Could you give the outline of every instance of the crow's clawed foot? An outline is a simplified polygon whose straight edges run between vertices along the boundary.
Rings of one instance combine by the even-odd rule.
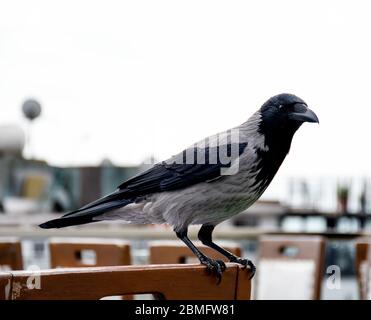
[[[208,273],[216,275],[218,280],[217,284],[221,283],[222,273],[225,271],[226,267],[225,263],[221,260],[216,260],[208,258],[204,258],[200,260],[201,263],[207,267],[207,269]]]
[[[255,266],[252,262],[251,260],[241,258],[237,257],[234,257],[230,259],[230,262],[236,263],[240,264],[245,268],[249,267],[251,274],[250,278],[251,280],[254,276],[256,271],[256,267]]]

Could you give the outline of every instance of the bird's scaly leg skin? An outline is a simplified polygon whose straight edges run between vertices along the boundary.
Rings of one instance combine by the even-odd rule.
[[[230,262],[237,263],[243,265],[245,269],[246,268],[249,267],[251,274],[250,279],[252,279],[255,274],[256,270],[256,268],[252,261],[238,257],[221,247],[216,244],[212,241],[212,233],[214,229],[215,226],[211,225],[202,225],[202,226],[198,234],[198,237],[203,244],[208,246],[212,248],[223,255],[228,258]]]
[[[176,233],[179,239],[181,239],[192,251],[198,258],[199,259],[201,264],[205,265],[209,274],[215,274],[218,280],[217,283],[218,284],[220,283],[222,278],[222,273],[226,270],[226,266],[224,262],[220,260],[215,260],[210,258],[205,255],[200,251],[198,249],[191,241],[188,237],[187,234],[187,230],[183,230],[181,231]]]

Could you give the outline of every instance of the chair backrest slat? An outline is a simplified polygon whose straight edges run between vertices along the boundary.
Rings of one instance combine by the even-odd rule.
[[[0,271],[8,269],[15,270],[22,270],[23,268],[22,253],[21,244],[19,240],[15,239],[14,240],[10,239],[0,239]]]
[[[52,238],[49,242],[51,268],[64,267],[73,267],[106,266],[131,265],[130,246],[127,242],[117,240],[112,240],[106,239],[102,240],[96,239],[74,239]]]
[[[369,279],[369,275],[371,266],[370,261],[371,263],[371,238],[367,237],[363,237],[358,239],[355,245],[356,252],[355,253],[355,266],[359,291],[360,299],[365,300],[368,298],[368,293],[370,289],[371,279]]]

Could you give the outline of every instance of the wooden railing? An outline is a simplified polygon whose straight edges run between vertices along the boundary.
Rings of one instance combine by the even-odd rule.
[[[179,300],[186,299],[197,300],[201,299],[222,300],[246,300],[250,299],[251,288],[250,275],[249,271],[235,264],[228,263],[221,282],[218,285],[216,277],[207,273],[206,268],[200,264],[176,265],[160,265],[78,268],[45,270],[37,272],[25,271],[12,271],[0,273],[0,299],[17,300],[94,300],[112,296],[136,294],[153,294],[156,299]]]

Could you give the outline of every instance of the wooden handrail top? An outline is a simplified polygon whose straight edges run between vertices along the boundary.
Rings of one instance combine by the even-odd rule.
[[[116,266],[93,267],[65,268],[45,269],[38,271],[29,270],[25,270],[7,271],[7,273],[10,273],[14,276],[29,276],[33,275],[37,273],[43,276],[52,275],[63,274],[70,273],[68,274],[77,273],[98,273],[102,272],[106,273],[113,272],[150,272],[154,270],[162,270],[166,271],[171,270],[176,270],[182,272],[189,270],[200,272],[206,271],[206,267],[200,264],[196,263],[190,264],[154,264],[138,265]],[[227,269],[236,269],[240,266],[235,263],[226,263]],[[249,272],[248,270],[245,272]]]
[[[205,266],[198,264],[170,264],[100,267],[69,268],[51,269],[36,271],[9,271],[6,275],[8,280],[11,275],[11,287],[7,286],[9,292],[5,294],[6,299],[31,299],[35,300],[52,299],[82,300],[89,299],[99,299],[110,296],[151,293],[163,298],[171,300],[186,299],[219,299],[224,300],[249,299],[251,290],[250,272],[236,264],[228,263],[221,282],[217,285],[217,277],[208,274]],[[3,284],[5,279],[3,274]]]

